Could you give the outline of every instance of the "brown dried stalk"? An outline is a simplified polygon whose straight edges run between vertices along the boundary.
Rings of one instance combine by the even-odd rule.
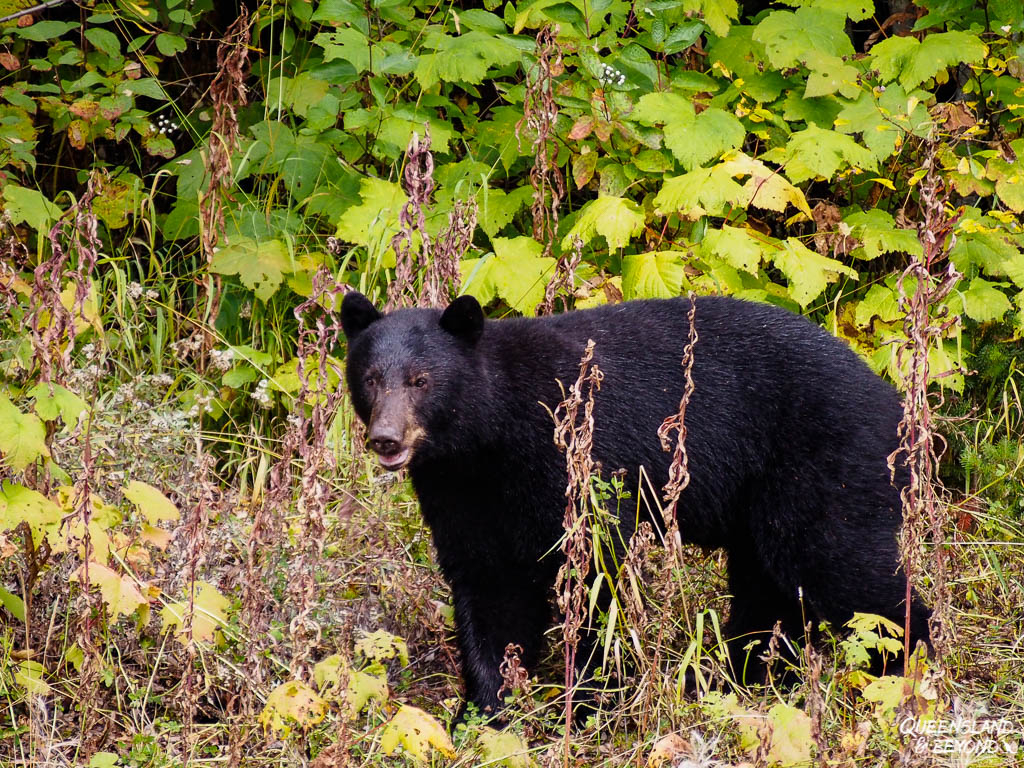
[[[431,143],[429,123],[425,123],[423,140],[414,132],[406,151],[406,161],[403,177],[403,186],[408,197],[399,215],[400,230],[390,241],[396,257],[395,280],[389,285],[387,308],[392,309],[403,306],[413,306],[422,301],[424,297],[418,297],[415,282],[416,274],[425,268],[429,261],[431,246],[426,226],[424,209],[428,205],[435,185],[433,180],[434,162],[430,149]],[[420,238],[420,251],[415,260],[411,252],[416,232]]]
[[[472,245],[472,238],[476,227],[478,211],[475,201],[456,200],[448,218],[448,226],[434,242],[430,261],[425,274],[421,300],[423,306],[446,306],[454,296],[458,294],[461,283],[460,262]]]
[[[562,296],[562,306],[564,311],[569,310],[568,296],[572,296],[575,286],[575,274],[582,260],[583,241],[578,236],[574,236],[571,251],[561,254],[557,260],[555,270],[546,287],[543,301],[536,307],[535,314],[540,315],[549,315],[553,313],[556,296],[560,291],[564,292]]]
[[[537,62],[527,75],[523,118],[516,124],[516,134],[521,150],[524,126],[533,138],[534,164],[529,175],[534,194],[532,207],[533,223],[533,238],[544,245],[544,255],[551,254],[557,231],[559,205],[565,194],[564,176],[557,164],[558,139],[555,131],[559,108],[554,100],[553,89],[555,78],[563,74],[564,68],[561,50],[556,41],[558,28],[548,25],[539,30],[536,38]]]
[[[923,248],[922,254],[908,265],[897,282],[900,309],[905,313],[904,329],[907,339],[897,347],[897,360],[905,386],[904,415],[899,425],[900,446],[888,459],[894,482],[899,468],[905,467],[909,475],[906,486],[901,489],[904,517],[900,540],[904,570],[907,578],[906,598],[904,671],[906,675],[910,653],[909,640],[912,577],[930,567],[934,603],[929,626],[933,646],[941,657],[948,652],[952,629],[949,621],[950,603],[943,529],[948,510],[941,498],[937,470],[941,439],[935,432],[932,415],[938,405],[929,391],[929,351],[960,318],[956,316],[946,318],[947,308],[942,308],[934,317],[931,311],[953,290],[961,276],[947,259],[953,236],[953,229],[962,212],[951,213],[947,210],[948,190],[944,187],[937,164],[935,144],[928,144],[926,152],[926,174],[921,183],[920,202],[924,220],[918,224],[918,236]],[[926,542],[931,546],[930,564],[923,553]],[[907,280],[914,280],[913,294],[907,294]]]
[[[237,109],[247,104],[245,81],[251,32],[249,25],[249,11],[243,7],[239,16],[229,28],[217,48],[217,71],[210,89],[214,116],[210,134],[205,166],[209,181],[206,192],[199,201],[201,244],[207,263],[211,262],[224,228],[224,204],[231,199],[230,190],[233,178],[231,158],[239,143]],[[208,299],[205,326],[211,329],[219,311],[221,284],[220,276],[209,272]],[[213,347],[212,333],[207,333],[205,348]]]
[[[665,503],[662,507],[662,512],[666,538],[676,560],[677,566],[681,564],[682,543],[676,513],[679,497],[690,481],[686,444],[687,428],[685,422],[686,410],[695,388],[692,373],[694,358],[694,348],[699,338],[695,325],[696,300],[694,295],[691,291],[689,296],[690,306],[688,313],[688,339],[681,362],[684,372],[685,385],[677,413],[665,419],[659,428],[657,434],[664,451],[674,450],[670,436],[673,430],[677,430],[673,459],[669,469],[669,477],[663,489]]]
[[[595,342],[590,339],[580,362],[580,373],[565,399],[556,409],[554,439],[557,446],[565,452],[567,469],[566,505],[563,523],[565,534],[561,546],[566,558],[557,575],[555,586],[559,608],[564,615],[563,640],[565,649],[566,735],[568,739],[571,724],[577,650],[580,630],[584,622],[587,591],[587,581],[593,549],[588,520],[591,500],[590,485],[595,466],[592,454],[594,427],[593,411],[595,393],[599,391],[603,375],[596,364],[592,364]],[[569,745],[566,741],[566,762]]]

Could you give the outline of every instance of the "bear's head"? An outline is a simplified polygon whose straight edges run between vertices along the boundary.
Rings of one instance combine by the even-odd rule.
[[[484,315],[479,303],[471,296],[458,297],[444,311],[425,309],[405,309],[382,315],[362,293],[350,292],[344,298],[341,311],[343,329],[349,344],[346,365],[346,378],[357,415],[368,427],[370,446],[386,469],[396,470],[430,453],[442,451],[454,422],[467,400],[463,393],[478,367],[474,350],[484,330]]]

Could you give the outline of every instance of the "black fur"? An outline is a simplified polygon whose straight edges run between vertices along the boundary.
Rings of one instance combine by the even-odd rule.
[[[406,436],[407,465],[435,544],[441,569],[452,589],[467,698],[481,707],[498,707],[499,665],[508,642],[521,644],[528,669],[538,660],[544,631],[552,622],[548,601],[559,562],[556,545],[562,533],[566,480],[565,458],[554,446],[551,410],[563,399],[560,385],[574,382],[588,338],[596,342],[594,360],[605,376],[596,399],[594,453],[605,474],[625,468],[627,485],[636,500],[640,464],[661,489],[672,456],[662,450],[655,432],[664,419],[677,411],[684,384],[680,362],[688,333],[688,300],[639,301],[548,317],[483,322],[476,300],[462,296],[445,312],[412,308],[378,318],[363,296],[349,294],[343,304],[344,326],[350,341],[346,375],[357,413],[373,430],[377,413],[388,413],[389,430]],[[882,614],[902,624],[905,582],[899,567],[897,536],[901,521],[900,493],[890,482],[886,458],[896,447],[901,408],[898,395],[841,342],[803,318],[769,305],[712,297],[697,299],[694,393],[686,414],[691,480],[679,503],[679,526],[684,540],[727,550],[732,603],[726,630],[736,674],[757,678],[742,647],[781,620],[790,637],[803,637],[799,589],[808,620],[844,623],[857,611]],[[912,614],[914,639],[927,639],[927,610],[915,600]],[[393,427],[396,397],[404,398],[405,423]],[[632,514],[621,517],[622,538],[627,542],[636,522]]]

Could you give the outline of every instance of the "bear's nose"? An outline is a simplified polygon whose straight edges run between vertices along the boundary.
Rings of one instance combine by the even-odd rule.
[[[372,434],[369,441],[372,450],[379,455],[392,455],[398,453],[401,448],[401,436],[396,433],[386,432]]]

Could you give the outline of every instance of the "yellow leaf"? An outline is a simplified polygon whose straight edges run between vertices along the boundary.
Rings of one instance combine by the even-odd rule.
[[[141,529],[140,538],[141,541],[154,547],[161,550],[165,550],[169,544],[172,537],[171,533],[167,531],[147,524],[143,524]]]
[[[108,567],[98,562],[89,562],[87,570],[88,580],[92,585],[99,587],[102,598],[108,609],[110,617],[115,620],[122,614],[126,616],[131,615],[141,606],[147,604],[147,600],[131,578],[120,574]],[[78,580],[86,565],[83,565],[70,576],[72,581]]]
[[[328,710],[328,704],[310,687],[300,680],[292,680],[276,687],[268,696],[263,712],[259,716],[259,720],[265,729],[274,731],[284,736],[288,736],[294,724],[304,729],[317,724],[322,721]]]
[[[651,768],[656,768],[668,761],[674,765],[679,758],[692,756],[692,747],[688,741],[676,733],[669,733],[659,739],[655,744],[648,758],[647,765]]]
[[[193,641],[214,642],[218,628],[227,622],[226,611],[231,602],[226,598],[212,585],[206,582],[200,581],[195,583],[199,590],[194,599],[191,632]],[[188,611],[188,601],[167,604],[161,611],[162,631],[166,632],[172,627],[178,628],[174,636],[184,644],[187,644],[188,628],[184,626],[185,617]]]
[[[720,167],[728,171],[731,176],[750,176],[743,187],[747,204],[764,209],[784,212],[790,204],[810,217],[811,211],[802,191],[789,182],[782,172],[771,168],[759,160],[750,157],[741,152],[735,151],[726,154]]]
[[[158,489],[145,483],[133,480],[129,482],[124,491],[124,495],[134,504],[150,525],[154,525],[161,521],[175,521],[180,519],[179,509]]]
[[[408,648],[405,640],[399,636],[393,635],[383,630],[378,630],[372,633],[363,633],[355,645],[355,651],[370,661],[382,661],[397,658],[401,665],[405,666],[409,664]]]
[[[447,757],[455,757],[454,747],[447,733],[441,724],[432,716],[420,709],[409,705],[402,705],[397,714],[384,727],[381,737],[381,746],[386,754],[393,754],[399,746],[403,747],[408,755],[423,763],[428,762],[431,746]]]
[[[45,429],[40,419],[34,414],[22,413],[4,394],[0,393],[0,457],[4,465],[16,471],[21,471],[40,457],[49,457],[50,453],[45,441]]]
[[[45,538],[49,539],[56,534],[63,515],[61,507],[42,494],[14,483],[4,482],[0,490],[0,531],[13,529],[24,522],[28,524],[31,533],[34,546],[38,547]]]
[[[96,331],[98,341],[101,345],[104,337],[103,327],[99,312],[99,305],[95,285],[90,280],[86,295],[80,308],[76,308],[76,299],[77,287],[73,282],[69,282],[61,293],[60,300],[65,309],[72,313],[72,317],[75,337],[90,327]]]
[[[529,754],[529,747],[521,736],[509,730],[497,731],[488,727],[482,730],[477,741],[482,756],[487,766],[503,766],[507,768],[530,768],[535,764]]]
[[[14,674],[14,678],[17,683],[23,687],[28,694],[45,695],[50,694],[50,687],[44,677],[45,672],[41,663],[34,661],[29,660],[20,662],[18,669]]]
[[[381,664],[375,663],[360,671],[353,671],[341,655],[335,653],[316,664],[313,671],[314,680],[325,698],[340,702],[343,709],[350,718],[354,718],[373,700],[386,701],[389,695],[386,670]]]

